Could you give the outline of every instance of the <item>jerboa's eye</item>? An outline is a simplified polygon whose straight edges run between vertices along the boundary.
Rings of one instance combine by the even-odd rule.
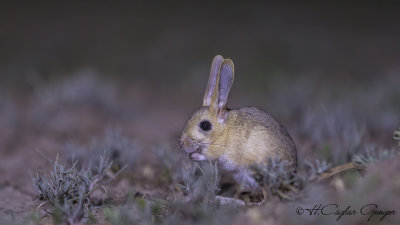
[[[202,130],[204,131],[208,131],[212,129],[212,125],[210,121],[206,120],[202,121],[201,121],[199,125]]]

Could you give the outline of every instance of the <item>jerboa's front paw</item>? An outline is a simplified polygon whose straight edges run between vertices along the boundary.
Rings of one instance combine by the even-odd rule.
[[[195,152],[196,153],[191,153],[190,156],[191,159],[195,161],[203,161],[207,159],[207,157],[203,154],[202,154]]]

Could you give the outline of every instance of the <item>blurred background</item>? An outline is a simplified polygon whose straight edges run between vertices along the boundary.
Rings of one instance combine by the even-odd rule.
[[[157,106],[160,115],[165,110],[183,110],[188,103],[189,109],[199,105],[206,83],[211,60],[218,53],[235,61],[236,78],[231,95],[231,107],[246,105],[259,105],[269,111],[289,110],[278,108],[270,98],[277,98],[278,103],[292,108],[294,104],[310,105],[312,100],[306,99],[302,103],[285,101],[310,93],[307,98],[316,98],[316,93],[329,96],[340,102],[348,100],[349,94],[345,91],[358,90],[370,95],[371,87],[393,85],[393,79],[397,79],[399,70],[400,48],[399,40],[400,34],[398,8],[396,4],[317,3],[299,4],[213,2],[198,4],[190,4],[183,1],[173,1],[166,3],[120,3],[100,2],[95,5],[87,3],[60,3],[49,1],[45,3],[2,3],[0,10],[0,67],[2,96],[13,91],[13,95],[28,95],[32,91],[43,91],[42,86],[58,80],[76,77],[83,73],[90,73],[102,83],[118,82],[116,89],[135,93],[133,97],[149,106]],[[356,104],[373,104],[374,98]],[[326,98],[320,102],[329,104]],[[130,99],[133,108],[135,99]]]
[[[1,11],[1,53],[2,83],[13,85],[30,85],[33,78],[49,80],[59,76],[64,76],[86,67],[92,68],[113,79],[128,79],[132,81],[141,80],[148,85],[175,86],[186,84],[189,80],[203,81],[199,75],[206,73],[212,56],[219,53],[231,58],[237,62],[238,83],[234,86],[256,86],[264,91],[266,84],[272,85],[276,82],[301,76],[311,76],[329,82],[333,80],[352,86],[364,84],[370,80],[379,79],[397,69],[400,49],[398,41],[400,35],[398,9],[394,4],[318,3],[301,4],[247,3],[217,3],[189,4],[184,1],[173,1],[166,3],[118,3],[100,2],[95,5],[82,3],[58,3],[50,1],[44,3],[2,3]]]
[[[228,104],[232,109],[244,106],[257,106],[269,112],[287,128],[299,148],[299,158],[321,158],[337,164],[349,161],[352,154],[367,146],[390,147],[394,145],[392,134],[399,127],[400,103],[400,18],[398,5],[394,3],[291,3],[231,2],[189,3],[185,1],[171,1],[159,3],[139,2],[122,3],[101,1],[94,4],[79,2],[60,2],[50,1],[43,3],[27,1],[23,3],[0,3],[0,187],[14,187],[14,189],[0,189],[0,196],[14,196],[16,188],[29,197],[34,197],[28,171],[43,167],[44,159],[34,150],[38,149],[52,158],[70,142],[88,146],[95,138],[102,140],[105,130],[117,130],[143,149],[151,149],[155,146],[166,145],[172,146],[167,154],[179,153],[176,144],[184,123],[202,102],[212,58],[218,53],[235,61],[235,79]],[[157,163],[152,156],[144,156],[149,163]]]

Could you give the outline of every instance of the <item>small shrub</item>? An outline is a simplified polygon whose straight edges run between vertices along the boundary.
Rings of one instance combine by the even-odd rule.
[[[106,179],[113,163],[108,158],[103,155],[100,155],[98,160],[95,164],[91,164],[88,168],[82,169],[77,168],[76,162],[69,167],[59,163],[58,156],[57,154],[56,160],[52,162],[53,170],[47,175],[39,171],[33,181],[34,190],[39,194],[39,199],[43,201],[40,205],[40,207],[47,207],[43,208],[45,212],[53,217],[53,221],[57,224],[64,222],[71,225],[74,224],[81,224],[86,221],[94,201],[92,194],[96,189],[103,189],[106,194],[106,190],[104,185],[113,179],[120,171],[111,177]]]

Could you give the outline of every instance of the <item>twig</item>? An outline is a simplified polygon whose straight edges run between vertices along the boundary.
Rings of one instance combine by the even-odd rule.
[[[364,169],[364,166],[362,166],[354,162],[348,162],[350,163],[345,163],[345,164],[334,167],[323,173],[319,174],[316,180],[318,182],[322,180],[326,179],[340,173],[353,169],[361,170]]]

